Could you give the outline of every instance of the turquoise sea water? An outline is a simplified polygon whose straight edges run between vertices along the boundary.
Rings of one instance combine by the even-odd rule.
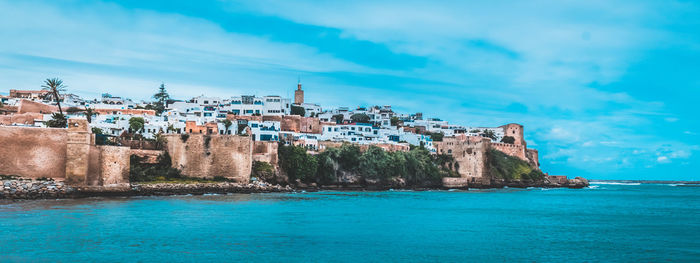
[[[326,192],[283,194],[249,194],[190,196],[147,197],[25,201],[0,203],[0,261],[166,262],[251,261],[298,262],[340,261],[345,262],[437,261],[450,262],[534,261],[539,262],[581,262],[614,261],[619,262],[700,261],[700,188],[665,185],[595,185],[590,189],[507,189],[476,191],[448,191]]]

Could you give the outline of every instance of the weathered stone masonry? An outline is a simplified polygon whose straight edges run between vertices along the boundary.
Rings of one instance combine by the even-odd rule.
[[[523,126],[518,124],[508,124],[503,126],[505,136],[510,136],[515,139],[513,144],[503,143],[492,143],[490,139],[477,136],[467,136],[463,134],[450,137],[445,137],[442,142],[434,142],[437,153],[450,155],[454,158],[455,162],[453,169],[461,176],[459,178],[449,177],[444,178],[443,182],[446,187],[464,187],[470,184],[485,185],[489,184],[489,177],[487,169],[487,159],[486,154],[489,149],[494,149],[503,152],[508,155],[519,158],[527,162],[534,168],[539,169],[538,152],[534,149],[527,149],[525,141],[523,137]]]
[[[251,174],[253,144],[251,136],[218,135],[218,134],[209,135],[203,134],[190,134],[188,135],[166,135],[167,141],[167,150],[171,157],[173,167],[180,169],[184,175],[191,177],[211,178],[219,176],[235,180],[238,182],[248,182]]]
[[[107,146],[95,146],[94,141],[94,135],[90,133],[86,119],[69,119],[69,129],[4,126],[0,126],[0,174],[19,176],[25,178],[50,178],[60,180],[72,185],[81,186],[112,187],[128,187],[129,163],[129,147]]]

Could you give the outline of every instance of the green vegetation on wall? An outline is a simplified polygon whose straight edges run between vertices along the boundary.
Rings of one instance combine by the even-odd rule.
[[[493,149],[489,149],[487,152],[488,166],[488,170],[491,177],[496,179],[515,180],[522,180],[539,181],[544,179],[544,175],[540,170],[532,168],[527,162],[515,157],[507,155],[500,151]]]
[[[136,155],[131,155],[130,164],[130,173],[129,178],[131,182],[138,182],[159,181],[179,179],[183,178],[183,177],[178,169],[171,167],[171,159],[168,153],[166,152],[158,156],[156,164],[146,163],[142,163],[143,158]]]
[[[254,161],[252,165],[251,178],[257,178],[263,181],[268,182],[274,182],[276,181],[275,176],[275,170],[273,166],[269,163],[268,162]]]
[[[393,179],[402,178],[408,186],[433,186],[440,185],[442,178],[451,175],[444,165],[444,158],[433,155],[426,149],[417,147],[407,152],[389,152],[375,146],[370,146],[365,152],[361,152],[359,147],[351,144],[345,144],[337,148],[329,148],[316,155],[308,154],[303,147],[280,145],[279,152],[280,168],[287,174],[289,181],[293,182],[297,179],[305,183],[316,183],[320,185],[338,184],[338,175],[342,173],[359,176],[367,180],[379,181],[385,183]]]

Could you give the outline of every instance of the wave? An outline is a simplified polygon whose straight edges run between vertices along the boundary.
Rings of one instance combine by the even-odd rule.
[[[675,184],[668,184],[666,185],[677,187],[675,186],[690,187],[700,187],[700,184],[688,184],[682,183],[679,183]]]
[[[641,183],[633,183],[615,182],[591,182],[588,184],[593,185],[601,185],[599,184],[606,185],[627,185],[632,186],[641,185]]]

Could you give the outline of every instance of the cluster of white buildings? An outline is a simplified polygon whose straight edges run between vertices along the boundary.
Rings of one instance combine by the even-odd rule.
[[[298,144],[311,148],[317,148],[322,141],[345,142],[360,144],[390,144],[421,145],[433,151],[431,134],[442,133],[445,137],[457,134],[479,135],[488,129],[493,135],[492,140],[499,141],[504,135],[503,128],[469,127],[450,124],[446,121],[432,118],[424,119],[421,113],[411,114],[401,114],[394,112],[390,106],[359,107],[354,109],[343,107],[324,111],[319,104],[304,103],[303,93],[300,83],[293,99],[276,96],[237,96],[226,98],[199,96],[186,101],[170,101],[160,115],[148,109],[148,104],[106,94],[99,99],[83,100],[72,94],[63,95],[62,108],[92,109],[100,114],[92,116],[91,126],[101,130],[106,136],[119,136],[125,133],[140,133],[144,138],[153,139],[157,133],[190,133],[245,134],[252,136],[255,141],[279,141]],[[42,95],[25,91],[11,93],[12,96],[0,96],[0,101],[9,106],[17,104],[22,100],[30,100],[51,105],[55,103],[50,100],[42,99]],[[283,127],[290,119],[294,107],[304,108],[304,120],[291,119],[300,123],[301,129],[291,129]],[[139,131],[132,131],[129,120],[135,117],[144,118],[144,128]],[[68,112],[69,117],[84,115],[84,111]],[[32,125],[42,126],[43,122],[38,120]],[[44,114],[44,120],[51,119],[51,114]],[[362,116],[363,122],[356,122],[358,116]]]

